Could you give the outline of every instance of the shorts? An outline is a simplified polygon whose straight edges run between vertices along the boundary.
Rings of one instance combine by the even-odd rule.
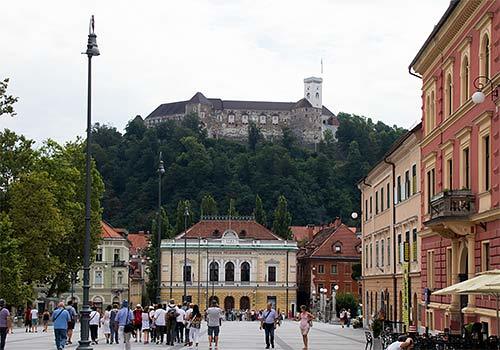
[[[32,325],[32,321],[30,320],[25,320],[25,327],[31,327]]]
[[[142,323],[135,323],[134,325],[134,329],[137,330],[141,331],[142,327]]]
[[[68,321],[68,325],[67,329],[69,330],[73,330],[75,326],[75,321]]]
[[[208,336],[213,336],[217,337],[218,336],[220,331],[220,327],[218,326],[208,326]]]
[[[32,326],[34,327],[38,326],[38,319],[32,319],[31,323],[32,321]]]

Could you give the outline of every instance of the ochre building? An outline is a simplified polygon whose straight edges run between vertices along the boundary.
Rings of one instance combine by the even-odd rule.
[[[297,244],[293,240],[287,241],[280,238],[251,218],[206,217],[172,240],[161,240],[161,298],[164,303],[173,298],[177,302],[182,301],[184,293],[184,279],[186,283],[186,292],[187,300],[199,304],[203,310],[213,298],[226,310],[253,310],[264,309],[268,302],[275,304],[277,308],[284,312],[296,312],[296,260]],[[186,263],[186,272],[183,279],[184,260]],[[185,247],[187,259],[184,259]]]

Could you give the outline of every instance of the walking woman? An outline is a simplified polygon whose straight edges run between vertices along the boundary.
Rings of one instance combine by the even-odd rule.
[[[200,312],[199,307],[198,305],[194,305],[192,311],[189,316],[190,327],[189,340],[189,347],[191,350],[194,343],[196,348],[197,350],[200,336],[201,324],[202,320],[202,316]]]
[[[109,344],[111,340],[111,329],[110,325],[111,309],[112,309],[111,305],[108,305],[104,313],[104,315],[101,322],[102,322],[102,326],[104,335],[105,335],[106,343]]]
[[[150,324],[151,320],[149,314],[148,308],[144,308],[141,315],[142,320],[141,323],[142,329],[139,331],[143,333],[143,341],[144,345],[149,343],[150,331]]]
[[[50,318],[50,314],[48,310],[46,309],[45,309],[42,315],[43,328],[42,332],[47,332],[49,322]]]
[[[304,346],[303,350],[307,350],[308,348],[308,333],[312,325],[312,321],[315,317],[309,312],[308,312],[305,305],[301,305],[301,311],[296,320],[300,321],[299,326],[303,340]]]

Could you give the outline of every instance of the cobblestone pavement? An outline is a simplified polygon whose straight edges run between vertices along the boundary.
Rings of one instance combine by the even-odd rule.
[[[310,337],[309,350],[326,350],[330,349],[351,350],[364,349],[364,330],[348,328],[343,329],[337,325],[329,325],[316,322],[309,333]],[[219,350],[248,350],[265,349],[264,332],[259,330],[259,322],[224,322],[221,328]],[[25,333],[23,329],[15,329],[13,334],[8,334],[6,350],[25,349],[55,349],[53,332],[50,328],[48,333]],[[297,322],[286,321],[277,329],[276,334],[275,348],[283,350],[299,350],[303,348],[302,341]],[[180,345],[169,347],[162,345],[151,344],[147,345],[133,342],[132,349],[181,349],[186,350],[187,348]],[[124,346],[106,344],[101,333],[100,335],[99,345],[94,345],[93,349],[105,349],[118,350]],[[206,333],[206,324],[202,325],[202,335],[199,349],[208,349],[208,343]],[[76,349],[78,341],[73,340],[73,344],[65,349]],[[79,332],[77,328],[74,338],[79,339]]]

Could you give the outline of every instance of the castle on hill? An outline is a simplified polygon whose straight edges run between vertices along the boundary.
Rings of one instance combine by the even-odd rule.
[[[185,115],[193,113],[197,114],[203,127],[207,130],[208,136],[212,138],[222,138],[242,141],[248,138],[249,123],[254,123],[259,129],[265,139],[272,140],[281,136],[284,128],[289,128],[299,140],[306,144],[316,144],[324,138],[325,131],[330,130],[334,136],[339,124],[337,117],[326,107],[322,103],[322,78],[314,77],[304,78],[304,97],[296,102],[278,102],[256,101],[225,100],[218,98],[207,98],[199,91],[189,100],[162,104],[147,116],[144,121],[146,126],[151,127],[168,120],[181,120]]]

